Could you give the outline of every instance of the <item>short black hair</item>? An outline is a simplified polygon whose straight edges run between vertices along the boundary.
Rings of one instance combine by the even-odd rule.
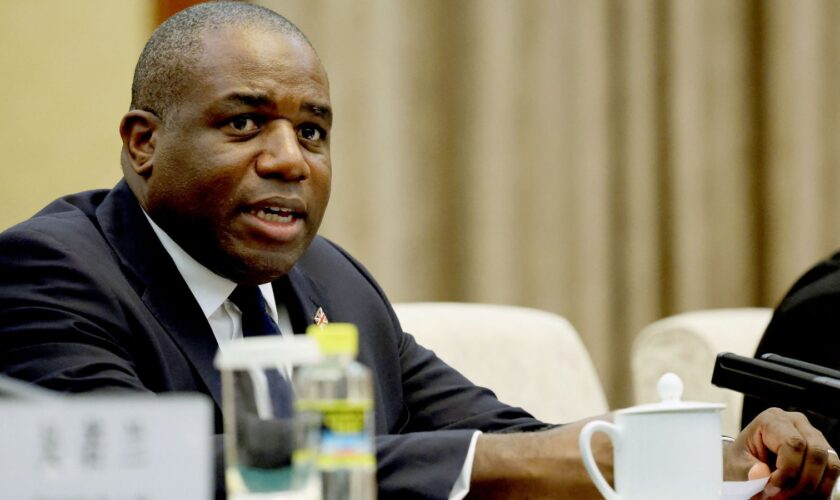
[[[164,120],[170,111],[174,109],[183,91],[189,83],[193,67],[201,54],[203,34],[207,31],[228,26],[248,26],[273,29],[304,41],[312,48],[311,43],[297,26],[281,15],[267,8],[241,1],[213,1],[193,6],[177,13],[160,25],[152,34],[138,59],[133,78],[130,109],[140,109],[152,112]]]

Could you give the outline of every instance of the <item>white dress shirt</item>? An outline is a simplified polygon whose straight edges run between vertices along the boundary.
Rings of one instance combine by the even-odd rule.
[[[202,310],[210,325],[220,349],[224,349],[224,344],[233,339],[242,338],[241,311],[228,298],[238,284],[213,272],[195,260],[152,220],[144,211],[146,217],[162,245],[171,258]],[[460,476],[456,479],[449,496],[449,500],[461,500],[468,494],[476,443],[480,430],[473,434]],[[293,332],[290,317],[284,304],[277,304],[271,283],[266,283],[258,286],[269,308],[271,316],[280,326],[281,332]]]

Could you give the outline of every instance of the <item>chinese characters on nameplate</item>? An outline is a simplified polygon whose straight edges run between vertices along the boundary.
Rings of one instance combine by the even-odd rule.
[[[0,398],[0,482],[3,486],[3,497],[24,500],[155,500],[210,499],[213,491],[212,407],[208,399],[199,395],[119,395],[97,396],[90,395],[31,399],[24,397]]]

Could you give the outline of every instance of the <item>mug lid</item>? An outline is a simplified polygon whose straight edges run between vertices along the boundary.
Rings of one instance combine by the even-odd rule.
[[[694,411],[719,411],[726,407],[725,405],[718,403],[695,402],[687,401],[681,401],[683,390],[683,383],[679,376],[670,372],[663,375],[659,380],[657,384],[657,390],[662,402],[640,405],[616,411],[616,414],[622,414],[627,415],[631,414],[652,413],[679,412]]]

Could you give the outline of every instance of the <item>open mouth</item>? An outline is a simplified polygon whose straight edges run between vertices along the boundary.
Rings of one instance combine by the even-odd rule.
[[[300,213],[288,208],[273,206],[262,206],[264,207],[255,208],[250,211],[251,214],[264,221],[278,223],[291,223],[298,219],[303,218],[303,214]]]

